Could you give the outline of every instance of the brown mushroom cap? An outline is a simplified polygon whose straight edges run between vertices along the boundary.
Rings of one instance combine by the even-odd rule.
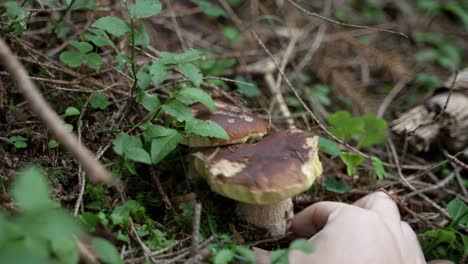
[[[232,199],[251,204],[269,204],[278,202],[291,197],[308,189],[312,184],[322,173],[322,166],[319,160],[317,147],[318,137],[302,131],[294,129],[275,133],[268,136],[256,143],[232,146],[195,153],[194,166],[198,173],[204,177],[215,192]]]
[[[262,138],[268,132],[268,124],[263,120],[250,113],[247,113],[238,107],[224,102],[216,100],[215,104],[217,108],[216,112],[213,112],[208,108],[202,104],[198,103],[191,106],[191,109],[195,117],[202,120],[210,120],[220,125],[227,133],[229,137],[228,140],[216,138],[203,137],[192,134],[188,135],[181,143],[192,147],[198,147],[219,146],[244,143],[248,141]]]

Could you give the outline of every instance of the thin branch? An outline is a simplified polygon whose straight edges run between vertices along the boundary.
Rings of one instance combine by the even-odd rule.
[[[91,179],[96,182],[111,183],[115,181],[108,171],[94,158],[94,154],[84,146],[79,143],[76,136],[70,133],[58,116],[52,109],[46,101],[35,85],[30,79],[24,67],[19,62],[17,58],[13,54],[3,39],[0,37],[0,61],[11,75],[18,88],[28,100],[33,111],[37,114],[44,124],[64,147],[67,150],[81,163]]]
[[[372,27],[359,25],[345,23],[338,21],[332,19],[321,15],[317,13],[309,11],[304,8],[295,2],[291,0],[287,0],[289,3],[299,10],[310,16],[335,24],[343,26],[361,29],[366,29],[375,31],[384,32],[395,34],[408,38],[408,37],[405,33],[395,31]]]

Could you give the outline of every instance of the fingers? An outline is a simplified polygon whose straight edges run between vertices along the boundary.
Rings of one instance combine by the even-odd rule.
[[[308,207],[299,213],[293,218],[289,231],[293,232],[296,236],[309,238],[324,227],[327,223],[329,216],[334,212],[348,205],[342,203],[334,202],[319,202]]]
[[[364,197],[352,204],[354,205],[375,212],[381,217],[388,223],[392,223],[392,225],[399,224],[400,222],[400,214],[397,206],[395,202],[386,194],[382,192],[375,192]]]
[[[402,249],[404,258],[409,260],[413,260],[410,263],[421,264],[425,263],[425,259],[421,248],[417,237],[415,233],[412,229],[407,223],[402,221],[401,224],[401,228],[403,236],[404,242],[404,246]]]
[[[255,247],[252,248],[252,249],[256,259],[256,263],[259,264],[269,264],[270,262],[270,251],[268,251]]]
[[[431,260],[433,261],[429,261],[428,264],[455,264],[451,261],[447,260]]]

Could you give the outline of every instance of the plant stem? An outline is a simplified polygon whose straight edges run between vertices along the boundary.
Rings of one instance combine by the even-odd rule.
[[[70,3],[70,5],[68,5],[66,9],[59,19],[56,23],[57,25],[61,23],[65,16],[71,9],[76,0],[72,0]]]
[[[132,17],[130,15],[130,20],[131,40],[131,61],[132,73],[134,81],[132,86],[129,92],[129,97],[132,98],[133,96],[133,91],[134,91],[136,87],[138,82],[137,78],[137,74],[135,58],[135,36],[134,21]]]

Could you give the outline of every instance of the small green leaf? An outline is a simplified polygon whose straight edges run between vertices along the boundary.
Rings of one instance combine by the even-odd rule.
[[[78,51],[65,51],[60,54],[60,60],[67,65],[72,68],[74,68],[78,67],[83,63],[84,59]]]
[[[143,163],[150,164],[151,164],[151,158],[150,156],[144,149],[135,147],[130,147],[125,150],[125,156],[131,160]]]
[[[16,202],[17,206],[22,210],[27,211],[37,211],[49,209],[54,208],[55,204],[50,198],[48,184],[46,179],[38,167],[31,167],[21,171],[18,176],[14,185],[12,192],[13,198]]]
[[[206,106],[207,107],[212,111],[216,111],[216,107],[214,102],[210,95],[208,93],[201,89],[197,88],[184,88],[178,92],[176,98],[181,101],[189,105],[193,104],[194,103],[199,102]],[[188,98],[188,101],[184,100]]]
[[[99,19],[92,24],[92,27],[98,28],[103,30],[117,37],[120,37],[124,35],[129,32],[129,28],[127,24],[122,20],[119,18],[111,16],[107,16]]]
[[[151,151],[152,163],[155,164],[159,163],[162,159],[166,157],[171,151],[175,149],[178,143],[184,138],[183,134],[174,130],[171,134],[166,136],[157,138],[152,140],[151,149]]]
[[[133,4],[130,8],[130,16],[134,18],[147,18],[157,14],[161,12],[162,8],[162,6],[159,0],[136,0],[134,6]]]
[[[103,94],[98,93],[94,93],[91,98],[90,101],[90,106],[94,109],[98,109],[105,110],[110,104],[107,99]]]
[[[233,250],[245,258],[247,263],[249,264],[253,264],[257,261],[256,260],[254,253],[248,248],[244,246],[236,245],[234,245]]]
[[[123,263],[123,262],[120,257],[119,253],[113,244],[106,240],[101,238],[93,238],[92,243],[92,245],[94,249],[98,254],[100,258],[104,263],[111,264],[119,264]]]
[[[323,137],[320,137],[318,143],[320,150],[332,156],[341,156],[342,154],[341,150],[337,147],[337,144],[333,141],[327,139]]]
[[[27,147],[27,143],[23,141],[16,141],[18,142],[14,142],[14,145],[16,149],[20,149],[25,148]]]
[[[346,111],[339,111],[327,117],[329,123],[335,127],[331,131],[332,134],[341,139],[350,140],[354,134],[360,134],[364,132],[364,122],[360,118],[352,117],[350,113]]]
[[[203,76],[200,71],[199,68],[194,65],[190,63],[184,63],[186,64],[182,64],[178,65],[179,70],[181,71],[183,75],[184,75],[197,87],[199,87],[203,78]]]
[[[322,105],[329,106],[331,105],[331,101],[328,96],[328,95],[330,91],[329,87],[327,85],[319,84],[314,86],[312,90],[311,95],[317,98],[317,99]]]
[[[116,153],[120,155],[124,155],[126,151],[126,149],[131,148],[141,148],[143,145],[141,141],[138,137],[134,136],[131,136],[126,133],[119,133],[113,142],[113,148]]]
[[[229,26],[227,26],[222,28],[222,32],[224,36],[225,37],[229,40],[233,42],[237,42],[242,41],[243,37],[241,33],[235,27]]]
[[[382,162],[378,157],[372,156],[371,160],[372,160],[373,165],[378,179],[381,180],[385,179],[387,176],[387,174],[385,170]]]
[[[201,11],[208,16],[213,17],[227,16],[226,13],[223,8],[219,6],[212,3],[208,0],[191,0],[196,4],[197,4]]]
[[[151,75],[149,74],[144,70],[141,70],[137,72],[137,74],[138,86],[143,90],[148,88],[151,84]]]
[[[193,118],[193,115],[188,106],[181,102],[175,99],[171,99],[171,100],[166,101],[161,107],[165,112],[173,117],[174,117],[179,121],[181,122],[189,120]]]
[[[289,247],[290,250],[299,250],[303,252],[304,253],[312,253],[314,252],[314,248],[312,244],[306,239],[297,239],[291,243]]]
[[[241,90],[244,95],[249,98],[253,98],[258,97],[262,94],[261,93],[256,84],[256,83],[249,81],[243,77],[241,76],[236,76],[235,80],[240,81],[238,82],[236,82],[236,87],[240,90]],[[245,83],[250,83],[252,85],[243,84]],[[243,83],[239,83],[241,82],[245,82]]]
[[[287,264],[289,263],[288,259],[288,255],[289,251],[285,249],[280,249],[278,250],[272,251],[270,257],[270,263],[273,264]]]
[[[160,52],[161,60],[157,61],[163,65],[179,65],[192,62],[199,59],[202,55],[202,52],[198,50],[194,49],[191,49],[187,51],[183,53],[182,53]]]
[[[148,48],[148,47],[150,43],[150,39],[146,31],[145,32],[144,24],[140,22],[138,30],[136,33],[135,40],[135,44],[137,45],[141,45],[144,49]]]
[[[152,76],[152,80],[156,86],[160,84],[164,81],[170,76],[168,72],[166,71],[166,67],[160,62],[158,61],[156,61],[151,65],[150,70],[150,75]]]
[[[359,147],[369,147],[376,144],[380,144],[384,142],[386,138],[386,134],[387,122],[383,119],[378,117],[373,114],[367,114],[360,118],[362,119],[364,126],[364,130],[361,134],[358,144]]]
[[[104,31],[99,29],[91,28],[86,29],[94,34],[85,34],[84,37],[86,40],[90,41],[95,45],[99,47],[109,46],[113,47],[114,45],[112,41],[106,36]]]
[[[74,40],[70,40],[72,41],[69,41],[69,44],[74,47],[82,54],[84,54],[89,52],[94,48],[89,43],[85,42],[79,42]]]
[[[217,123],[210,120],[201,120],[194,118],[189,120],[186,123],[185,130],[187,133],[191,133],[206,137],[211,137],[225,139],[229,139],[229,136],[223,128],[218,124]]]
[[[80,111],[77,108],[73,107],[69,107],[64,111],[66,112],[62,115],[63,117],[64,118],[72,116],[76,116],[80,115]]]
[[[234,258],[234,254],[231,250],[227,249],[223,249],[216,253],[216,254],[213,261],[214,264],[226,264],[231,262]]]
[[[126,67],[130,62],[130,58],[126,55],[122,53],[119,54],[115,57],[117,58],[115,58],[118,63],[117,67],[115,67],[119,70],[122,70],[126,68]]]
[[[144,134],[152,139],[161,137],[165,137],[173,134],[177,132],[177,130],[169,128],[164,127],[159,125],[150,125],[144,132]]]
[[[364,157],[361,156],[356,154],[344,152],[340,157],[347,166],[347,173],[350,177],[351,176],[355,173],[357,167],[364,161]]]
[[[339,179],[331,178],[330,179],[326,179],[324,182],[325,187],[327,191],[333,192],[341,194],[346,193],[349,189],[349,187],[345,181]]]
[[[100,66],[103,64],[103,61],[100,55],[96,53],[87,53],[89,54],[85,54],[84,57],[87,61],[90,67],[96,70],[99,70]]]
[[[137,102],[143,106],[147,111],[152,112],[160,105],[160,101],[158,97],[147,92],[143,90],[141,90],[138,95],[137,100]]]
[[[452,221],[456,221],[456,224],[465,225],[467,225],[468,221],[468,206],[461,200],[457,198],[451,201],[447,206],[447,208],[452,219]]]
[[[57,148],[60,144],[57,140],[53,139],[49,141],[48,144],[48,148],[50,149]]]

